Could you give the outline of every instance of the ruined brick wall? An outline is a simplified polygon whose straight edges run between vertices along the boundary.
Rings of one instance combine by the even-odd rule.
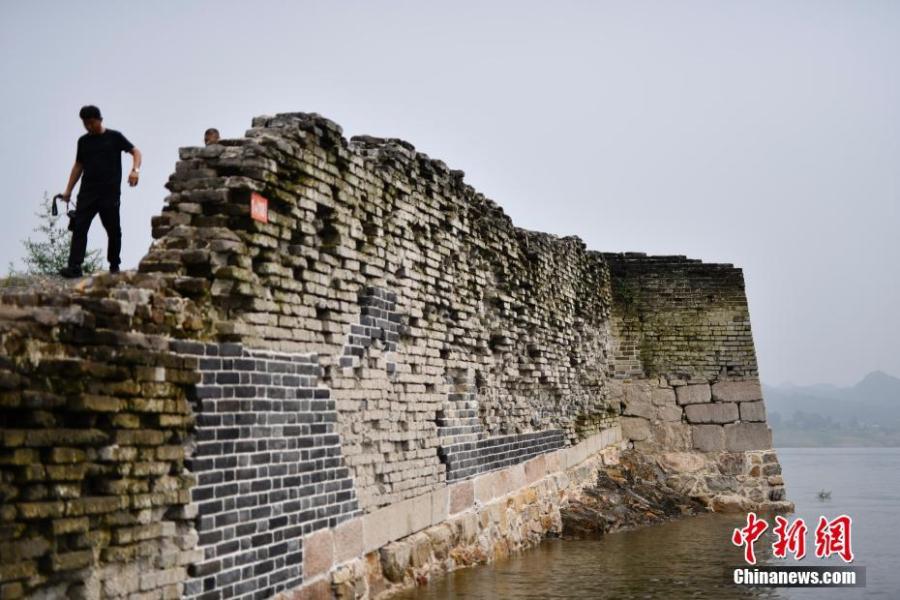
[[[224,318],[218,325],[219,336],[255,347],[318,355],[324,370],[322,380],[336,401],[346,463],[352,468],[362,509],[385,505],[429,491],[446,480],[445,459],[461,474],[470,475],[600,429],[610,418],[604,395],[608,293],[606,264],[578,240],[516,229],[502,210],[462,181],[462,175],[401,141],[361,137],[346,141],[337,125],[315,115],[287,114],[255,119],[245,138],[202,149],[183,149],[163,214],[155,220],[154,233],[159,239],[141,264],[141,270],[174,273],[210,290],[210,300]],[[268,224],[248,219],[250,193],[257,192],[269,199]],[[506,436],[504,444],[477,445],[482,436]]]
[[[293,113],[257,118],[244,137],[203,148],[182,148],[162,213],[153,220],[154,243],[136,273],[97,276],[62,292],[5,294],[0,301],[0,397],[3,431],[0,447],[0,587],[5,598],[39,594],[93,598],[130,597],[252,598],[272,596],[323,579],[338,562],[361,557],[377,568],[379,547],[471,510],[545,477],[558,477],[621,439],[659,454],[687,489],[701,497],[714,487],[756,504],[778,501],[778,463],[768,446],[749,321],[740,270],[673,257],[603,254],[587,250],[580,240],[517,229],[499,207],[463,182],[463,175],[397,139],[343,138],[339,126],[315,114]],[[249,210],[252,197],[269,202],[265,221],[252,219]],[[723,506],[729,499],[719,492],[708,499]]]
[[[665,376],[686,381],[749,377],[757,376],[757,365],[742,271],[729,264],[711,264],[680,256],[650,256],[640,253],[604,253],[612,279],[614,342],[611,346],[615,376]]]
[[[605,399],[608,288],[605,264],[579,241],[516,229],[498,207],[461,181],[463,176],[398,140],[345,139],[336,125],[316,115],[291,114],[256,119],[246,137],[206,148],[182,149],[163,213],[153,221],[155,241],[136,274],[100,277],[48,299],[27,293],[3,297],[2,330],[7,390],[3,418],[10,431],[2,440],[5,521],[4,594],[13,597],[38,591],[110,598],[129,594],[251,597],[284,590],[301,583],[302,536],[356,514],[422,496],[452,481],[512,465],[579,440],[615,423]],[[72,454],[73,467],[41,466],[61,458],[54,446],[71,438],[38,431],[51,425],[71,433],[85,452]],[[55,521],[77,515],[74,498],[88,498],[98,517],[69,524]],[[249,198],[255,191],[269,200],[267,223],[250,219]],[[77,339],[56,322],[80,307]],[[76,365],[77,387],[63,370],[44,373],[56,359]],[[26,399],[49,390],[56,394],[54,412]],[[102,394],[80,413],[82,389]],[[307,363],[316,376],[282,370]],[[67,488],[39,478],[73,477]],[[104,371],[119,360],[129,367]],[[222,356],[238,347],[241,357]],[[48,501],[36,509],[26,501]],[[165,488],[167,495],[143,496]]]
[[[639,253],[607,253],[613,300],[610,322],[612,336],[609,387],[612,400],[620,405],[623,435],[635,447],[659,454],[697,452],[691,459],[671,455],[671,463],[687,492],[721,508],[749,508],[749,501],[763,504],[782,501],[785,497],[780,467],[774,453],[761,390],[742,271],[729,264],[707,264],[680,256],[649,256]]]
[[[111,598],[143,593],[150,597],[178,597],[189,564],[199,559],[190,492],[196,478],[185,469],[185,446],[195,419],[187,395],[198,378],[196,360],[172,355],[167,349],[172,336],[196,335],[204,328],[205,316],[192,301],[168,290],[157,278],[124,273],[118,277],[99,276],[75,292],[31,292],[0,295],[0,597]]]

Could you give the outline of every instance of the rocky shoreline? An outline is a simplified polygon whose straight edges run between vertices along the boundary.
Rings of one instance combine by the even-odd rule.
[[[622,453],[619,464],[606,467],[597,472],[597,481],[592,485],[585,487],[580,496],[572,499],[561,510],[563,527],[561,538],[587,538],[601,536],[607,533],[651,525],[678,518],[711,512],[702,502],[677,491],[666,483],[668,476],[653,458],[641,452],[630,450]]]

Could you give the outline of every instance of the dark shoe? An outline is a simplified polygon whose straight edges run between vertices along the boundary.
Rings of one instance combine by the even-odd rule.
[[[110,273],[118,273],[120,272],[120,268],[119,265],[110,265],[109,272]]]
[[[64,278],[68,279],[77,278],[83,277],[83,273],[81,269],[68,266],[59,270],[59,275]]]

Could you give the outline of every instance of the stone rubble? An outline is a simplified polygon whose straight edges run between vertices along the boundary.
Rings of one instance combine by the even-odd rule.
[[[704,513],[710,510],[705,504],[670,487],[667,483],[668,476],[664,470],[657,465],[655,459],[635,450],[629,450],[621,454],[619,464],[602,468],[597,474],[596,481],[586,487],[562,509],[562,538],[584,538],[601,536],[607,533],[659,523],[667,520]]]

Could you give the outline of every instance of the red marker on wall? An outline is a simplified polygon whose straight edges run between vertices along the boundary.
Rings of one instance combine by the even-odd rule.
[[[256,192],[252,192],[250,204],[251,204],[251,218],[264,223],[268,223],[268,199]]]

